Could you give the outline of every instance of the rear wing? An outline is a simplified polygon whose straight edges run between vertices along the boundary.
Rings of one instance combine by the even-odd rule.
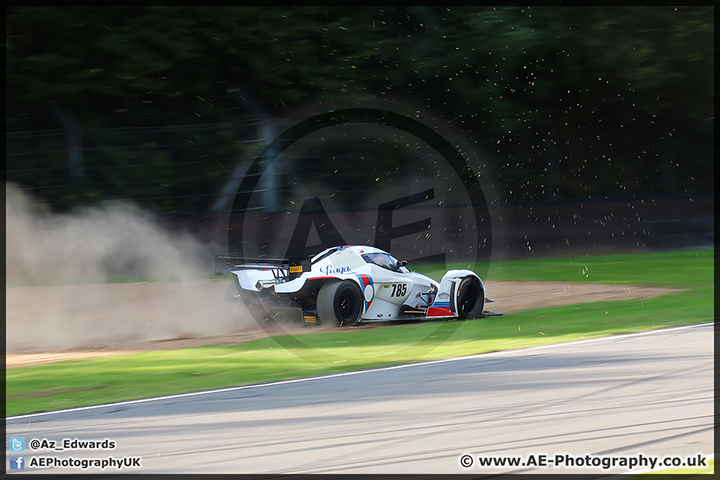
[[[233,270],[252,269],[264,269],[271,270],[276,278],[280,280],[288,281],[298,277],[303,273],[311,271],[311,259],[307,257],[292,257],[288,259],[255,258],[221,255],[215,256],[215,275],[225,275]]]

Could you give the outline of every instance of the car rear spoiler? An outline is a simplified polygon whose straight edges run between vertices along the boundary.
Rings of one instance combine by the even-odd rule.
[[[307,257],[291,257],[288,259],[237,257],[239,256],[217,255],[215,258],[215,275],[225,275],[233,270],[250,269],[269,269],[274,271],[276,278],[281,278],[288,281],[298,277],[303,273],[311,270],[311,259]]]

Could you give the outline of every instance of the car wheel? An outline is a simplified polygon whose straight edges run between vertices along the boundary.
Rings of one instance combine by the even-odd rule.
[[[255,320],[259,322],[262,322],[268,318],[268,314],[262,304],[258,294],[255,292],[249,292],[242,289],[239,285],[237,279],[233,279],[225,292],[225,300],[231,304],[231,306],[235,306],[239,303],[242,303]]]
[[[317,299],[317,308],[320,321],[324,323],[336,322],[341,326],[354,325],[359,321],[362,313],[364,299],[361,291],[357,284],[349,279],[342,281],[333,281],[326,283],[320,288]]]
[[[471,277],[466,277],[460,284],[458,288],[457,301],[457,311],[459,319],[471,319],[479,317],[482,313],[484,306],[484,293],[479,281],[475,278]]]

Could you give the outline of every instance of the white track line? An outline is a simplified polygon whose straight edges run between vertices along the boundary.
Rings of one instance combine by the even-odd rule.
[[[453,362],[508,355],[569,346],[622,339],[632,337],[713,325],[714,321],[708,323],[679,326],[639,332],[587,339],[540,346],[486,353],[414,363],[371,369],[354,371],[266,383],[248,385],[211,390],[133,400],[52,411],[6,417],[6,421],[11,420],[30,418],[67,413],[71,413],[106,408],[197,396],[216,393],[221,393],[304,382],[393,370]]]

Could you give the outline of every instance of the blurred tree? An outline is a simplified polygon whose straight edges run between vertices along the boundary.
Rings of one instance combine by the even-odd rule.
[[[210,203],[230,165],[246,153],[248,112],[240,110],[226,90],[237,82],[251,89],[267,108],[279,114],[315,97],[365,95],[396,98],[439,113],[492,157],[510,200],[645,193],[661,187],[668,191],[713,191],[712,177],[702,173],[712,168],[714,84],[713,7],[519,7],[393,6],[232,7],[174,6],[95,7],[13,6],[6,10],[6,123],[9,134],[7,179],[38,187],[64,183],[55,180],[68,160],[51,154],[31,155],[27,141],[19,141],[19,132],[62,127],[52,116],[52,101],[70,114],[85,136],[86,176],[99,172],[70,203],[106,195],[150,198],[162,211],[202,210]],[[160,132],[148,129],[181,125],[191,129]],[[110,151],[108,146],[134,147]],[[59,187],[55,195],[69,194]]]

